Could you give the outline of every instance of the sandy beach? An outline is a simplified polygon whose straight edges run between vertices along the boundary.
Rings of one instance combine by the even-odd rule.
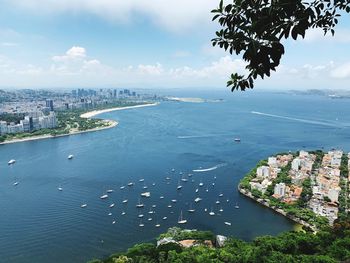
[[[138,108],[153,106],[155,106],[159,104],[160,103],[153,103],[151,104],[146,104],[131,106],[122,107],[118,107],[107,109],[101,110],[97,110],[85,113],[79,116],[82,118],[90,118],[100,114],[114,111],[123,110]]]
[[[45,135],[36,136],[19,139],[15,139],[7,141],[0,143],[0,145],[30,141],[55,138],[79,134],[90,132],[94,132],[111,128],[118,126],[118,122],[113,120],[103,120],[108,123],[108,126],[100,127],[83,131],[73,130],[72,130],[67,134],[65,134],[53,136],[49,134]],[[150,104],[145,104],[132,106],[122,107],[113,108],[101,110],[97,110],[85,113],[80,116],[82,118],[90,118],[103,113],[115,111],[120,110],[124,110],[138,108],[153,106],[155,106],[159,104],[160,103],[154,103]]]

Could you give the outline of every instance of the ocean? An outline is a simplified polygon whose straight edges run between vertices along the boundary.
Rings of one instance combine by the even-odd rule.
[[[238,182],[258,161],[278,152],[339,148],[350,152],[350,113],[349,100],[333,99],[326,97],[252,91],[237,93],[210,91],[179,93],[175,96],[187,96],[224,100],[200,103],[164,102],[157,106],[106,113],[97,117],[116,120],[120,123],[117,127],[101,131],[59,138],[4,145],[0,145],[0,261],[17,263],[32,262],[40,263],[49,262],[85,262],[93,258],[100,258],[126,249],[136,243],[151,242],[170,227],[176,226],[181,210],[188,223],[181,226],[190,229],[210,230],[215,233],[250,240],[259,235],[274,235],[294,228],[294,223],[240,195],[237,191]],[[108,189],[114,190],[105,201],[100,198]],[[148,191],[152,195],[148,198],[141,197],[140,193]],[[143,209],[135,208],[139,200],[145,205]],[[12,158],[17,162],[10,166],[6,163]],[[193,201],[196,197],[203,198],[198,204]],[[132,188],[125,185],[130,182],[136,183]],[[75,155],[71,161],[66,158],[69,154]],[[190,206],[195,209],[194,213],[187,212]],[[241,138],[241,143],[235,142],[233,138]],[[211,210],[215,212],[215,217],[208,214]],[[87,204],[87,208],[81,208],[81,204]],[[127,205],[121,202],[127,198]],[[177,190],[179,183],[183,188]],[[142,220],[137,216],[144,214]],[[18,180],[18,186],[12,186]],[[230,221],[231,226],[224,224]],[[188,179],[187,183],[180,179]]]

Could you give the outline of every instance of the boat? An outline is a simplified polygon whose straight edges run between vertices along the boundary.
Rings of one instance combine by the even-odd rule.
[[[57,191],[63,191],[63,188],[61,187],[56,188],[59,190]]]
[[[108,216],[112,216],[112,215],[111,211],[109,214],[108,212]]]
[[[202,181],[199,183],[200,188],[201,187],[204,185]]]
[[[212,183],[212,186],[215,186],[215,183]]]
[[[143,178],[138,181],[140,182],[144,182],[144,179]]]
[[[193,201],[197,203],[201,201],[202,199],[199,197],[198,197]]]
[[[180,190],[182,188],[182,184],[181,186],[179,181],[178,183],[177,190]]]
[[[170,177],[166,177],[166,180],[170,180],[171,178]]]
[[[188,174],[188,177],[190,177],[194,174],[189,173],[191,174]]]
[[[81,208],[86,208],[87,206],[87,204],[83,204],[82,203]]]
[[[182,178],[181,181],[186,182],[188,182],[188,179],[186,178]]]
[[[155,227],[159,228],[160,226],[161,225],[157,223],[155,226]]]
[[[116,205],[113,203],[108,207],[112,208]]]
[[[172,203],[176,203],[178,201],[176,199],[172,199],[171,201]]]
[[[166,220],[167,219],[166,215],[164,218],[163,216],[163,220]]]
[[[206,192],[209,192],[208,186],[206,189]]]
[[[239,207],[238,203],[236,203],[235,208],[238,209],[239,209]]]
[[[144,223],[143,225],[142,220],[140,220],[139,228],[140,227],[144,227]]]
[[[223,212],[224,211],[222,207],[219,209],[219,212]]]
[[[166,207],[171,208],[172,208],[172,205],[170,204]]]
[[[207,210],[209,209],[205,208],[204,211],[207,212]]]
[[[234,138],[234,141],[237,142],[241,142],[241,139],[239,138]]]
[[[223,197],[223,193],[221,193],[220,192],[219,197]]]
[[[109,197],[107,196],[109,195],[105,194],[101,196],[100,195],[100,199],[107,199]]]
[[[191,202],[190,207],[187,211],[191,213],[195,212],[195,209],[192,208],[192,204]]]
[[[17,181],[13,183],[13,186],[16,186],[20,183]]]
[[[134,183],[133,182],[129,182],[127,185],[130,187],[134,185]]]
[[[139,218],[143,218],[145,216],[143,214],[139,214],[138,216]]]
[[[124,202],[124,204],[128,202],[128,199],[124,199],[122,202],[123,204]]]
[[[175,168],[172,168],[171,171],[174,172],[175,172]]]
[[[147,189],[148,187],[147,186],[143,186],[143,189]]]
[[[155,208],[156,206],[157,205],[152,205],[152,208]]]
[[[126,212],[122,211],[121,215],[126,215]]]
[[[214,213],[212,207],[211,210],[209,213],[210,216],[214,216],[215,215],[215,211]]]
[[[184,218],[183,220],[182,209],[180,215],[178,222],[178,224],[186,224],[187,222],[186,218],[185,220]]]
[[[164,196],[160,196],[160,199],[164,199]]]
[[[220,201],[218,200],[214,203],[219,204],[220,204]]]
[[[121,190],[125,189],[125,186],[121,186],[120,188]]]
[[[150,211],[147,213],[151,214],[154,214],[154,210],[153,212],[150,208]]]
[[[225,222],[224,221],[225,225],[231,226],[231,223],[229,222]]]
[[[13,159],[11,159],[8,163],[8,165],[11,165],[15,163],[17,161]]]
[[[70,160],[74,158],[74,154],[73,156],[72,154],[68,156],[69,161]]]
[[[150,192],[143,192],[145,193],[141,193],[142,198],[143,197],[148,197],[146,198],[150,197],[151,193],[150,195]]]
[[[152,221],[153,219],[152,218],[148,218],[148,221]]]
[[[135,206],[138,208],[143,208],[144,206],[144,204],[140,202],[140,198],[139,201],[137,205]]]
[[[155,186],[156,184],[157,183],[152,183],[152,186]]]
[[[114,192],[114,190],[110,189],[105,192],[110,193]]]
[[[117,221],[112,221],[112,224],[115,224],[116,222]]]
[[[226,201],[228,204],[229,200],[229,199],[227,199]]]
[[[197,194],[199,191],[198,187],[195,191]]]

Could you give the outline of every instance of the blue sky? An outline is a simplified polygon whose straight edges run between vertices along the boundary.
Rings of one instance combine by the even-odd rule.
[[[231,56],[219,49],[211,47],[210,40],[214,35],[217,25],[211,21],[210,10],[217,6],[218,0],[179,0],[175,1],[161,0],[6,0],[0,0],[0,87],[6,88],[89,87],[190,88],[202,88],[225,89],[226,80],[232,71],[242,72],[245,64],[239,56]],[[350,19],[348,15],[342,17],[334,38],[324,37],[322,31],[309,31],[304,41],[286,41],[286,53],[278,70],[269,80],[257,81],[256,86],[261,89],[276,88],[298,89],[319,88],[348,89],[350,81]]]

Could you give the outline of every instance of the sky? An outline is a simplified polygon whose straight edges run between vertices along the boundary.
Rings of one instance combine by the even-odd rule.
[[[232,72],[244,72],[245,63],[240,56],[230,55],[219,48],[211,46],[211,39],[215,37],[215,32],[219,27],[217,23],[211,21],[212,15],[209,11],[218,6],[218,0],[30,0],[0,0],[0,88],[74,88],[78,87],[95,88],[121,88],[125,87],[144,88],[167,88],[226,89],[226,82]],[[256,89],[349,89],[350,77],[350,15],[343,15],[336,29],[336,37],[324,36],[322,30],[313,30],[307,33],[305,39],[296,41],[291,40],[285,41],[286,52],[277,71],[268,79],[256,81]]]

